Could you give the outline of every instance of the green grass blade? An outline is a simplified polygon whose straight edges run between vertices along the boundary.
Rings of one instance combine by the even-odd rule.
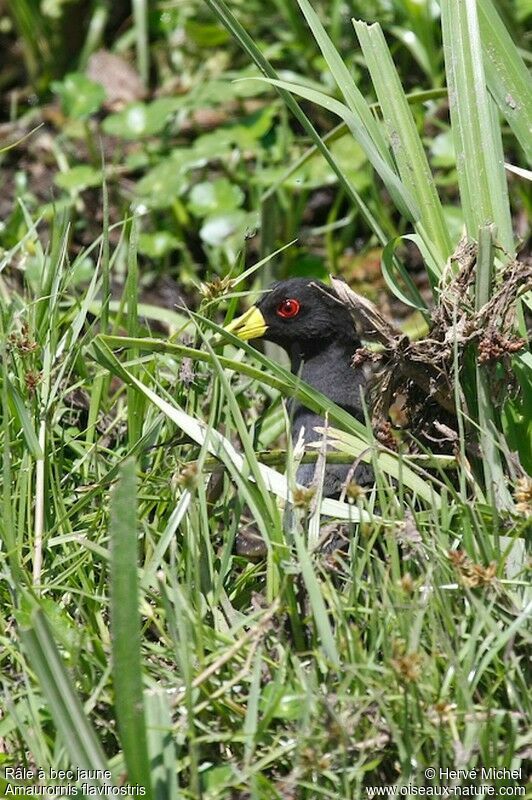
[[[532,83],[529,72],[500,16],[491,0],[478,0],[477,4],[481,37],[484,57],[484,66],[489,90],[496,101],[500,111],[507,121],[525,153],[529,164],[532,164]]]
[[[231,387],[218,358],[203,335],[204,344],[211,357],[211,362],[221,384],[225,399],[240,439],[245,457],[251,473],[252,477],[265,501],[270,517],[273,519],[275,512],[268,493],[266,487],[257,458],[255,454],[251,437]]]
[[[289,92],[279,88],[279,93],[284,102],[307,133],[314,144],[324,157],[328,164],[337,176],[339,181],[354,204],[359,210],[369,227],[375,234],[383,246],[388,239],[382,228],[352,184],[344,174],[342,170],[324,143],[311,122]],[[270,79],[276,80],[279,76],[256,45],[252,38],[231,12],[224,0],[205,0],[207,4],[257,66],[262,73]]]
[[[72,765],[82,769],[108,770],[108,766],[102,748],[88,719],[59,653],[45,616],[41,609],[35,609],[31,614],[29,627],[23,628],[19,634],[33,668],[38,678],[50,712],[67,751]]]
[[[390,452],[379,454],[378,459],[379,466],[388,474],[396,480],[400,480],[429,504],[438,509],[441,505],[441,499],[433,484],[416,474],[407,464],[408,459],[399,457]],[[351,455],[355,459],[361,456],[367,446],[362,444],[360,440],[348,433],[330,427],[328,431],[330,445],[340,451]]]
[[[210,429],[203,421],[195,419],[186,413],[176,404],[172,405],[135,377],[122,366],[106,345],[105,340],[110,341],[120,337],[98,337],[94,344],[95,351],[99,361],[129,385],[133,386],[158,408],[194,441],[202,447],[207,441],[207,450],[222,461],[237,484],[245,494],[245,482],[242,477],[245,463],[244,459],[228,440],[217,431]],[[261,464],[257,464],[268,491],[286,500],[293,499],[285,477],[276,471]],[[326,498],[322,503],[322,512],[333,517],[357,521],[361,518],[357,510],[348,504]],[[232,364],[238,366],[239,362],[231,362],[227,365],[228,359],[219,358],[219,362],[225,366]],[[205,360],[210,361],[210,355],[196,350]],[[255,370],[256,375],[261,376],[262,372]],[[363,513],[362,518],[367,518]]]
[[[340,668],[340,660],[327,610],[319,582],[315,573],[311,558],[300,532],[294,527],[293,532],[296,549],[304,583],[308,593],[309,601],[316,626],[319,633],[324,651],[335,668]]]
[[[135,40],[138,72],[145,87],[148,87],[149,75],[149,51],[148,28],[148,5],[146,0],[132,0],[132,5],[135,33]]]
[[[137,258],[138,240],[138,218],[134,216],[131,223],[127,262],[128,270],[126,283],[127,315],[127,326],[128,334],[133,337],[138,335],[139,322],[137,305],[138,301],[138,262]],[[137,392],[131,391],[128,387],[128,430],[130,447],[141,437],[144,407],[142,398]],[[129,352],[129,360],[134,361],[138,356],[138,351],[133,347]],[[133,371],[138,374],[137,368],[133,366]]]
[[[496,415],[492,400],[492,389],[490,383],[490,378],[485,366],[477,364],[476,370],[477,380],[478,412],[480,444],[483,456],[482,463],[484,472],[486,487],[494,509],[513,509],[513,501],[506,485],[506,481],[499,451],[495,439],[497,429],[495,425]],[[493,269],[493,263],[494,253],[492,236],[494,231],[489,227],[484,227],[479,230],[478,237],[479,245],[477,261],[476,286],[475,298],[477,311],[486,304],[490,297]]]
[[[405,267],[394,257],[395,248],[405,239],[412,241],[416,244],[424,257],[426,266],[434,282],[438,283],[438,265],[430,260],[430,255],[424,245],[423,240],[416,234],[395,237],[391,239],[382,252],[381,265],[382,274],[390,290],[405,304],[423,313],[428,322],[428,315],[427,306],[415,284]],[[401,283],[405,288],[404,292]]]
[[[493,662],[500,651],[516,634],[521,628],[525,629],[527,650],[530,648],[530,635],[528,625],[529,625],[532,612],[532,601],[529,601],[518,616],[515,617],[509,625],[505,626],[505,629],[500,631],[477,667],[471,682],[471,687],[474,692],[483,676],[488,665]]]
[[[38,437],[27,409],[20,395],[13,386],[7,377],[6,379],[7,383],[8,396],[11,403],[14,414],[19,424],[25,441],[30,453],[35,460],[44,460],[44,455],[38,440]]]
[[[373,114],[369,105],[355,83],[348,69],[324,28],[317,14],[307,0],[298,0],[299,5],[310,27],[320,49],[339,88],[342,93],[349,108],[359,119],[360,123],[366,130],[382,159],[393,169],[393,162],[380,126]]]
[[[112,493],[110,531],[111,645],[116,716],[127,770],[129,783],[146,787],[146,797],[151,797],[150,772],[144,711],[141,660],[141,627],[140,623],[137,563],[137,515],[135,461],[131,458],[121,467],[119,480]]]
[[[451,120],[457,163],[459,186],[467,233],[473,240],[478,234],[479,228],[489,224],[496,224],[500,243],[510,255],[514,252],[514,246],[500,131],[493,112],[493,101],[487,92],[476,6],[476,0],[467,0],[457,3],[452,0],[441,0],[442,28],[445,62],[450,103]]]
[[[364,451],[363,460],[371,461],[368,449],[372,444],[364,425],[312,387],[308,385],[278,364],[270,360],[233,336],[224,334],[228,340],[241,347],[267,369],[261,370],[247,363],[219,356],[218,361],[224,367],[244,374],[281,391],[285,396],[295,397],[312,410],[322,415],[326,413],[330,421],[345,428],[351,437],[353,444],[358,450],[357,456]],[[96,358],[104,366],[127,382],[132,383],[192,438],[202,445],[205,437],[201,423],[165,401],[135,378],[124,368],[111,352],[110,347],[122,348],[127,341],[122,337],[98,336],[93,343]],[[395,477],[401,472],[405,484],[420,494],[424,491],[426,495],[438,502],[438,495],[429,487],[422,488],[419,478],[399,463],[398,457],[390,453],[379,453],[376,459],[383,470]],[[210,355],[200,350],[156,340],[140,339],[134,344],[149,352],[167,352],[207,362],[211,361]],[[328,498],[322,501],[322,513],[344,519],[355,519],[353,507]],[[241,457],[229,444],[229,448],[214,430],[211,434],[214,442],[219,442],[219,452],[212,446],[209,451],[226,463],[223,457],[229,457],[229,464],[238,463],[241,470]],[[271,492],[287,498],[286,481],[278,482],[281,476],[271,469],[267,474]],[[208,320],[202,320],[205,324],[220,332],[220,328]],[[261,464],[261,469],[268,469]]]
[[[20,551],[17,544],[13,498],[11,494],[13,474],[12,467],[12,456],[10,440],[10,421],[11,417],[9,406],[8,383],[9,379],[8,362],[4,336],[2,336],[3,345],[1,345],[2,365],[2,433],[3,437],[2,448],[2,518],[0,522],[0,529],[2,536],[3,545],[2,549],[6,551],[9,564],[15,578],[19,581],[23,581],[23,573],[20,561]],[[0,333],[4,333],[0,314]]]
[[[148,731],[148,744],[152,764],[151,781],[155,800],[179,800],[180,796],[177,782],[176,767],[177,756],[173,733],[168,692],[160,687],[144,693]]]
[[[430,167],[407,100],[380,25],[376,23],[372,25],[359,21],[352,21],[360,43],[384,117],[389,139],[403,184],[408,188],[420,210],[420,220],[427,239],[439,256],[439,266],[442,271],[446,259],[451,255],[452,246],[445,222],[441,205]]]
[[[387,162],[382,157],[369,134],[358,118],[347,106],[328,95],[310,88],[289,82],[269,79],[263,79],[275,86],[310,101],[335,114],[344,120],[352,134],[364,150],[370,162],[384,183],[395,204],[402,215],[414,222],[420,218],[420,210],[412,194]]]
[[[251,676],[243,734],[245,738],[245,765],[248,766],[254,753],[258,728],[259,710],[259,703],[261,691],[261,674],[263,653],[261,647],[259,646],[255,655]]]

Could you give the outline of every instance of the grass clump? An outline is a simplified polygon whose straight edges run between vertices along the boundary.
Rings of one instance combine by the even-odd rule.
[[[131,101],[144,130],[130,134],[131,106],[111,111],[84,81],[57,73],[65,124],[53,142],[61,193],[54,209],[22,185],[2,231],[0,289],[2,357],[2,601],[0,605],[3,790],[59,785],[50,769],[92,770],[89,786],[74,778],[79,797],[134,784],[152,798],[359,798],[372,786],[423,786],[425,769],[493,769],[492,785],[524,786],[530,743],[529,590],[531,362],[526,347],[529,267],[517,254],[516,223],[527,203],[520,185],[504,176],[502,144],[519,160],[527,115],[522,59],[491,3],[465,4],[455,18],[443,0],[440,21],[427,7],[424,21],[403,3],[381,9],[386,38],[373,18],[347,26],[336,3],[327,17],[300,0],[301,13],[276,6],[268,20],[284,19],[288,45],[272,40],[271,25],[252,35],[224,2],[209,0],[210,17],[192,18],[193,3],[175,10],[192,41],[183,63],[197,65],[209,47],[227,48],[240,78],[254,63],[268,79],[249,92],[228,82],[235,72],[212,64],[203,92]],[[357,265],[347,246],[357,235],[365,238],[363,281],[351,280],[357,291],[371,283],[371,263],[378,263],[373,300],[401,301],[425,331],[410,341],[391,332],[364,356],[393,366],[378,408],[380,425],[361,424],[264,353],[221,334],[220,323],[233,318],[247,281],[262,289],[273,275],[351,273]],[[342,500],[323,499],[294,488],[295,455],[283,446],[289,419],[284,400],[293,395],[328,417],[333,460],[371,460],[376,484],[367,491],[351,485]],[[169,31],[154,35],[143,3],[136,4],[130,33],[141,83],[164,73]],[[194,112],[218,91],[225,100],[214,133],[179,130],[182,108]],[[251,516],[266,544],[266,557],[249,561],[234,550],[243,515]],[[168,308],[148,294],[153,276],[178,278],[184,299],[203,298],[195,313],[173,295]],[[48,51],[39,72],[39,42],[29,39],[24,42],[33,80],[49,85],[53,72]],[[316,212],[297,247],[285,247],[319,194],[332,186],[324,219]],[[392,431],[390,409],[400,393],[407,399],[406,431]],[[117,138],[111,160],[103,137],[103,163],[95,143],[99,133]],[[423,262],[416,271],[401,248],[406,242],[419,250]],[[356,34],[362,50],[344,61],[341,46]],[[244,244],[253,224],[261,226],[261,241]],[[101,217],[97,234],[87,212],[93,202]],[[488,58],[502,41],[505,59]],[[260,99],[260,109],[243,108],[251,96]],[[14,767],[44,771],[31,779]],[[342,121],[332,132],[329,111]],[[422,371],[403,371],[416,359]],[[284,104],[301,126],[291,126]],[[220,168],[220,153],[234,158]],[[513,782],[505,771],[522,770]]]

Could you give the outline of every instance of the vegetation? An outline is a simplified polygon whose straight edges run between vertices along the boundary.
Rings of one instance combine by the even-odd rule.
[[[150,798],[360,798],[372,787],[432,784],[426,768],[501,770],[484,782],[524,788],[530,748],[530,599],[527,543],[532,509],[532,357],[526,348],[532,274],[527,247],[532,114],[527,48],[528,3],[490,0],[295,2],[121,3],[11,0],[0,11],[3,134],[0,246],[0,305],[2,364],[2,575],[0,623],[3,700],[0,731],[4,796],[67,783],[89,798],[98,786],[137,786]],[[290,373],[268,345],[263,353],[220,328],[276,277],[342,276],[406,333],[365,352],[395,376],[418,356],[428,377],[425,396],[394,384],[378,424],[358,422]],[[289,445],[286,398],[296,395],[328,415],[335,459],[372,461],[377,481],[368,493],[351,484],[341,501],[294,489],[295,466],[303,456]],[[268,545],[268,557],[253,562],[234,553],[243,515],[251,516]],[[322,547],[331,518],[348,539],[348,550]],[[57,776],[57,770],[98,770],[99,778],[86,780]],[[479,785],[462,774],[457,784]]]

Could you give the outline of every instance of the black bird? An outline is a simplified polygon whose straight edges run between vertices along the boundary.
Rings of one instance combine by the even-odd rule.
[[[361,345],[349,311],[333,289],[318,281],[301,278],[294,278],[275,283],[258,303],[225,328],[244,340],[263,338],[279,345],[289,354],[292,371],[359,420],[363,419],[361,396],[366,384],[363,370],[352,366],[353,354]],[[292,440],[296,441],[303,425],[305,442],[318,440],[319,436],[313,429],[324,426],[324,419],[296,400],[291,407],[292,419]],[[331,465],[326,466],[323,490],[324,496],[337,497],[346,481],[350,469],[348,465]],[[352,478],[361,485],[373,483],[372,467],[360,462]],[[299,484],[310,485],[314,474],[314,464],[306,464],[299,467],[296,477]]]

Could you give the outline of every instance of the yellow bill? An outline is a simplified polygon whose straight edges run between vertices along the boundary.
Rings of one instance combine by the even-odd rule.
[[[237,336],[243,340],[248,340],[263,337],[268,327],[262,313],[256,306],[252,306],[243,314],[224,327],[224,330]]]

